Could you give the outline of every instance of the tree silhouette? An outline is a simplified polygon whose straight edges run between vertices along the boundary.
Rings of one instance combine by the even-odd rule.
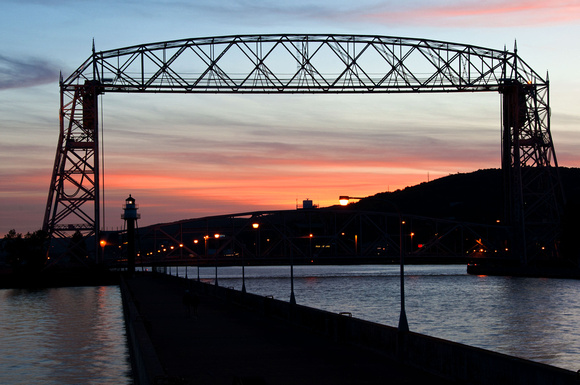
[[[48,234],[42,230],[38,230],[32,233],[28,233],[24,236],[12,229],[4,236],[2,244],[2,250],[6,257],[7,263],[13,268],[15,272],[29,272],[41,270],[45,265],[47,258]]]

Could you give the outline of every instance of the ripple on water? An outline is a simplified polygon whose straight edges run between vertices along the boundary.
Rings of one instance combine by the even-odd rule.
[[[131,384],[130,371],[119,288],[115,286],[56,288],[40,290],[0,290],[0,345],[3,358],[0,362],[0,383],[13,384]]]

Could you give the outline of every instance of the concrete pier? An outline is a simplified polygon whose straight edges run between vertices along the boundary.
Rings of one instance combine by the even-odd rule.
[[[122,285],[124,306],[136,384],[236,384],[240,385],[277,384],[497,384],[577,384],[577,373],[413,333],[399,334],[395,328],[272,299],[174,277],[144,273],[125,280]],[[199,300],[197,314],[182,303],[185,290],[190,290]]]

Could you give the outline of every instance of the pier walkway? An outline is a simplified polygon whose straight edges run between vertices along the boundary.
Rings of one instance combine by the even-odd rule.
[[[138,274],[134,277],[127,279],[123,288],[126,312],[130,311],[129,317],[134,326],[128,328],[129,339],[133,339],[133,355],[137,355],[143,367],[136,369],[135,377],[141,376],[140,383],[148,382],[162,384],[223,384],[232,385],[333,384],[428,384],[433,385],[450,383],[432,375],[402,364],[380,352],[329,338],[289,322],[216,297],[210,292],[213,286],[174,277],[150,274]],[[189,315],[182,301],[186,288],[196,292],[199,298],[198,315]]]
[[[136,384],[265,385],[419,384],[524,385],[580,385],[580,374],[567,370],[412,332],[399,333],[395,328],[321,310],[217,286],[160,274],[140,273],[121,282],[127,333]],[[196,314],[183,304],[185,290],[194,293],[199,301]]]

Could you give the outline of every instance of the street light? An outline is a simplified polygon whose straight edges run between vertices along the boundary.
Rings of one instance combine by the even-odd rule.
[[[181,243],[179,244],[180,250],[180,259],[181,259],[180,263],[183,263],[183,247],[184,247],[183,243]],[[185,267],[185,279],[188,279],[188,266],[186,262]]]
[[[207,260],[208,252],[208,244],[207,244],[209,237],[209,235],[204,235],[204,255],[206,260]],[[199,276],[199,262],[198,265],[198,282],[200,281]]]
[[[99,243],[101,247],[101,261],[104,261],[105,247],[107,244],[107,243],[103,238]]]
[[[218,286],[218,264],[217,259],[218,255],[219,245],[220,244],[216,245],[216,249],[214,254],[215,258],[215,283],[214,281],[215,286]],[[217,233],[213,235],[215,239],[218,239],[223,236],[222,235],[218,233]]]
[[[252,225],[252,227],[255,231],[256,229],[255,238],[255,254],[256,258],[259,258],[260,256],[260,244],[261,240],[260,235],[260,225],[258,222],[254,222]]]
[[[398,215],[399,223],[399,239],[400,261],[400,316],[399,320],[398,331],[405,332],[409,331],[408,321],[407,320],[405,306],[404,281],[404,254],[403,249],[402,234],[402,223],[403,225],[402,215],[397,205],[391,201],[374,198],[375,199],[390,204],[396,211]],[[365,197],[340,196],[339,201],[342,206],[348,205],[349,201],[353,199],[365,199]],[[373,197],[368,198],[373,199]]]
[[[259,229],[260,225],[258,222],[254,222],[253,224],[252,222],[252,228],[257,231],[256,232],[255,238],[256,258],[257,258],[259,254]],[[245,277],[245,263],[243,249],[242,251],[242,293],[246,294]]]
[[[198,254],[196,263],[197,267],[197,279],[198,283],[200,281],[199,266],[199,254]],[[196,246],[199,242],[199,240],[198,239],[194,239],[193,242]],[[196,252],[195,252],[190,256],[195,257]],[[196,251],[199,250],[197,247],[195,249]]]

